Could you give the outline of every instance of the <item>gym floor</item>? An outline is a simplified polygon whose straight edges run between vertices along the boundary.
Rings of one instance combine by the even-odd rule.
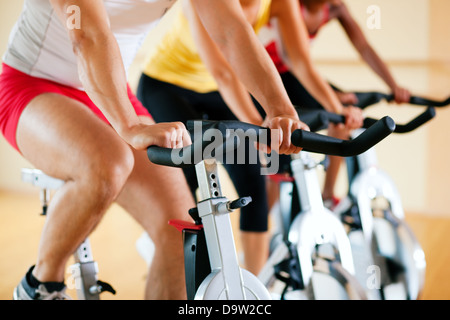
[[[446,130],[450,115],[449,110],[438,110],[437,118],[424,131],[402,138],[392,137],[393,148],[388,141],[380,145],[379,162],[392,164],[397,159],[398,165],[389,167],[389,172],[393,177],[401,193],[405,205],[406,219],[424,249],[427,261],[426,281],[422,299],[450,299],[450,276],[448,266],[450,262],[450,252],[447,247],[450,240],[450,212],[445,212],[448,193],[449,170],[447,169],[449,156],[442,146],[450,146],[450,138]],[[119,207],[114,205],[91,237],[94,257],[100,266],[99,278],[112,284],[117,291],[117,295],[104,294],[101,299],[139,299],[143,297],[147,267],[145,261],[139,256],[135,245],[142,232],[142,228]],[[40,208],[39,193],[27,190],[27,192],[0,190],[0,300],[11,299],[13,290],[30,266],[35,263],[40,233],[45,219],[39,216]],[[424,94],[440,99],[448,96],[450,85],[450,65],[404,65],[400,64],[392,69],[416,94]],[[326,73],[330,80],[338,85],[341,80],[349,86],[361,90],[384,89],[368,73],[367,69],[359,65],[337,65],[321,64],[321,70]],[[411,169],[407,168],[411,163],[417,167],[418,163],[424,166],[411,181]],[[224,191],[230,199],[236,196],[228,181]],[[381,106],[381,113],[390,114],[391,107]],[[233,222],[236,231],[238,214],[233,214]],[[344,193],[348,186],[342,185],[339,189]],[[347,75],[347,79],[340,79],[337,75]],[[75,298],[75,292],[69,289],[69,294]],[[419,140],[423,135],[427,140]],[[407,108],[406,113],[414,112]],[[236,239],[238,247],[240,239]]]
[[[99,265],[99,279],[110,283],[118,291],[115,296],[108,293],[102,294],[102,299],[112,299],[129,300],[142,299],[143,295],[147,266],[136,250],[135,244],[142,232],[142,228],[119,207],[114,205],[110,210],[99,227],[90,238],[94,256]],[[11,299],[14,288],[34,261],[38,246],[39,237],[45,218],[39,216],[40,204],[38,194],[24,194],[0,192],[0,248],[2,248],[2,258],[0,262],[0,300],[6,300]],[[422,299],[429,300],[445,300],[450,299],[450,277],[448,273],[448,266],[450,262],[450,251],[445,247],[449,242],[450,218],[434,217],[421,214],[408,214],[406,219],[423,247],[427,260],[426,281]],[[74,290],[67,290],[72,297],[76,296]],[[236,214],[233,223],[236,227]]]

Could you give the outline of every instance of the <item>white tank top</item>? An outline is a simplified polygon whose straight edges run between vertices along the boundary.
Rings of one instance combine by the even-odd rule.
[[[10,35],[8,48],[3,58],[6,64],[29,75],[54,81],[69,86],[82,89],[82,84],[79,78],[76,58],[69,38],[67,29],[57,16],[48,0],[25,0],[24,8]],[[126,70],[128,69],[147,34],[170,7],[174,4],[176,0],[104,0],[104,5],[109,16],[111,29],[117,40]],[[80,14],[80,20],[76,20],[74,15],[69,23],[81,22],[81,28],[83,21],[82,11]]]

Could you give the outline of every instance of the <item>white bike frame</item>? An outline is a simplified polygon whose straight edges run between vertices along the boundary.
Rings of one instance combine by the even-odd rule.
[[[205,160],[196,165],[196,169],[200,192],[198,206],[199,215],[202,220],[211,267],[211,273],[207,276],[198,289],[194,299],[199,300],[270,300],[271,298],[269,293],[265,287],[254,275],[247,271],[240,268],[237,256],[229,214],[232,210],[228,206],[229,202],[228,199],[222,196],[216,162],[215,160]]]
[[[354,277],[355,272],[351,247],[347,234],[342,224],[337,217],[324,207],[321,194],[321,190],[316,170],[317,162],[313,160],[308,152],[303,151],[296,155],[292,156],[291,165],[293,175],[297,188],[301,205],[301,212],[296,216],[286,232],[288,236],[288,242],[296,247],[298,257],[300,265],[302,281],[305,288],[313,287],[312,299],[365,299],[364,293]],[[346,274],[346,279],[350,286],[341,290],[327,290],[330,288],[322,288],[323,290],[314,285],[314,273],[320,266],[314,265],[313,260],[317,252],[317,248],[326,244],[331,245],[333,251],[329,257],[330,261],[334,260],[339,262],[342,267],[341,272]],[[273,277],[275,265],[288,256],[289,250],[285,242],[280,242],[273,252],[268,262],[258,277],[267,285]],[[323,263],[322,268],[327,268]],[[280,207],[286,204],[280,203]],[[344,294],[343,290],[349,290]]]
[[[359,279],[367,284],[368,268],[377,264],[376,253],[398,261],[402,261],[405,269],[406,286],[403,290],[404,298],[417,299],[423,288],[426,264],[425,255],[418,241],[404,220],[405,216],[400,195],[394,183],[387,173],[379,168],[374,147],[356,157],[359,170],[350,185],[350,195],[356,202],[359,212],[359,216],[362,229],[362,234],[365,244],[358,240],[358,236],[349,234],[355,252],[357,247],[364,246],[366,263],[360,265],[357,271]],[[392,214],[388,219],[374,217],[372,201],[378,198],[386,199]],[[335,211],[339,214],[343,212],[351,201],[345,198]],[[374,299],[379,298],[374,290],[370,290]],[[355,131],[354,135],[360,134],[364,129]],[[399,295],[393,295],[392,298],[399,299]],[[392,228],[386,228],[386,224],[391,225]],[[374,235],[378,235],[375,244]],[[377,252],[373,253],[374,247]]]

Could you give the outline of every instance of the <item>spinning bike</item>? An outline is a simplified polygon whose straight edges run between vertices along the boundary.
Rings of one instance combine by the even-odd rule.
[[[271,253],[267,263],[259,275],[260,280],[268,286],[273,294],[278,294],[281,299],[335,300],[366,299],[365,291],[355,278],[355,272],[351,246],[345,230],[340,220],[323,205],[316,168],[319,163],[310,156],[310,152],[344,156],[350,156],[362,153],[389,135],[394,129],[395,125],[391,118],[386,117],[378,121],[363,135],[352,141],[347,141],[326,137],[333,147],[320,150],[320,143],[305,145],[303,151],[298,155],[292,156],[290,172],[290,176],[280,179],[280,194],[278,210],[272,211],[277,221],[278,228],[272,237],[271,248]],[[319,111],[300,115],[301,119],[310,126],[311,130],[319,130],[328,126],[328,116]]]
[[[98,264],[94,261],[89,239],[87,238],[77,249],[73,256],[75,261],[75,262],[70,268],[71,273],[78,299],[81,300],[100,300],[100,294],[104,292],[109,292],[115,294],[116,292],[111,285],[105,282],[98,280],[97,276],[98,272]],[[39,170],[35,169],[27,169],[23,168],[21,173],[21,177],[24,182],[31,183],[32,185],[40,188],[40,198],[42,207],[42,211],[41,215],[45,216],[47,214],[47,210],[52,190],[56,190],[64,185],[64,181],[51,177]]]
[[[218,181],[215,157],[204,158],[204,151],[211,142],[205,143],[203,138],[198,140],[194,139],[192,146],[177,150],[150,147],[148,153],[150,160],[157,164],[178,167],[183,167],[187,165],[195,165],[200,188],[200,197],[197,208],[190,210],[190,215],[196,223],[189,223],[177,221],[170,222],[183,232],[187,294],[189,299],[269,299],[270,296],[266,288],[255,276],[239,267],[228,213],[235,208],[248,203],[250,199],[242,198],[232,203],[222,196]],[[375,125],[357,140],[353,141],[346,141],[299,130],[292,135],[293,144],[311,151],[333,154],[352,155],[357,154],[366,150],[390,134],[395,126],[391,118],[386,118]],[[312,239],[303,239],[303,234],[298,248],[301,256],[306,258],[304,249],[312,250],[311,245],[319,236],[322,240],[315,248],[318,253],[325,254],[327,250],[322,250],[329,244],[336,244],[331,249],[341,250],[343,255],[333,262],[334,270],[339,270],[345,277],[349,278],[345,269],[338,267],[336,261],[345,260],[345,265],[352,271],[352,259],[349,244],[341,224],[336,218],[332,222],[332,226],[327,229],[320,228],[318,218],[325,217],[319,214],[313,217],[306,215],[309,219],[301,225],[309,226],[314,225],[318,231],[313,235]],[[229,134],[230,130],[240,130],[244,134],[244,138],[253,132],[257,138],[260,131],[266,129],[234,121],[224,121],[220,122],[210,122],[208,129],[220,130],[219,137],[223,137],[222,145],[230,143]],[[231,141],[233,151],[242,137]],[[194,161],[195,154],[203,156]],[[302,266],[306,272],[307,264],[303,263]],[[174,154],[181,157],[174,161]],[[222,150],[230,150],[222,146]],[[215,152],[217,156],[223,152]],[[354,281],[348,280],[354,284],[358,284]]]
[[[399,193],[392,179],[382,170],[378,166],[374,148],[366,152],[346,159],[349,178],[349,193],[334,210],[346,226],[356,263],[356,274],[359,281],[366,289],[367,295],[372,299],[391,299],[414,300],[419,298],[424,282],[426,264],[425,255],[419,243],[404,219],[404,213]],[[434,108],[428,107],[423,113],[406,125],[396,127],[395,133],[406,133],[414,130],[433,118],[435,114]],[[379,101],[380,99],[391,100],[392,96],[375,93],[359,93],[360,107],[364,108]],[[419,105],[433,103],[442,107],[450,102],[450,98],[442,102],[438,102],[417,97],[411,97],[411,104]],[[355,132],[356,135],[362,132]]]
[[[172,225],[182,232],[184,247],[185,270],[187,297],[191,300],[270,300],[270,296],[265,286],[251,273],[239,267],[238,261],[229,214],[236,209],[243,207],[251,202],[251,198],[245,197],[230,202],[222,193],[217,166],[218,158],[224,159],[228,153],[234,152],[241,142],[239,136],[230,135],[230,132],[239,129],[249,129],[241,122],[218,122],[206,121],[202,122],[200,138],[194,134],[193,145],[177,150],[154,147],[148,147],[148,155],[151,162],[162,165],[181,168],[191,165],[195,166],[199,187],[199,194],[197,206],[188,211],[194,223],[182,221],[169,221]],[[207,134],[213,134],[215,141],[207,141]],[[205,152],[209,148],[210,152]]]

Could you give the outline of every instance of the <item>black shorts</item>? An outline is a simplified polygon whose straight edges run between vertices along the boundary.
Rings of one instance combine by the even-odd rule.
[[[300,81],[290,72],[287,72],[280,74],[285,88],[292,103],[292,104],[298,108],[319,109],[324,109],[322,105],[314,98],[311,95],[304,87]]]
[[[138,86],[137,97],[149,111],[156,122],[170,122],[179,121],[185,124],[189,120],[207,119],[212,120],[236,120],[236,118],[225,103],[219,92],[201,93],[186,89],[142,75]],[[241,231],[258,232],[268,231],[268,209],[265,176],[261,174],[261,163],[255,164],[244,164],[224,165],[239,196],[251,196],[253,201],[241,210],[240,221],[240,227]],[[183,170],[194,197],[198,184],[194,167]]]

